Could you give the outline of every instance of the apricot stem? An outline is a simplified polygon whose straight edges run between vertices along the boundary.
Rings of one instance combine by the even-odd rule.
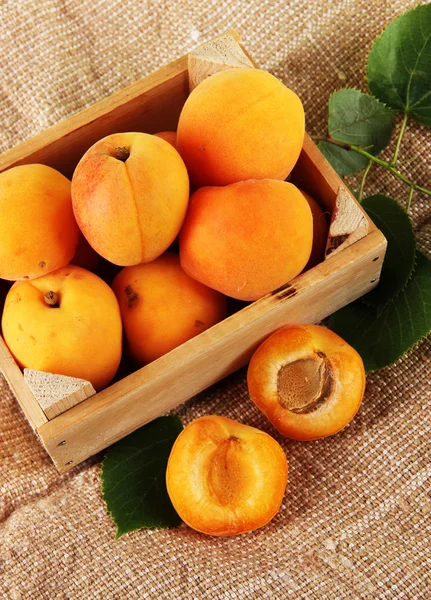
[[[393,164],[377,157],[360,147],[336,139],[329,136],[325,136],[323,137],[315,137],[313,141],[322,141],[342,148],[349,151],[353,151],[363,156],[369,160],[383,167],[392,173],[396,177],[415,190],[419,191],[427,195],[431,196],[431,190],[418,185],[408,178],[395,168]]]
[[[58,297],[56,293],[52,291],[49,291],[44,294],[44,300],[47,305],[53,308],[55,308],[59,306],[58,301]]]
[[[115,158],[116,158],[121,161],[124,162],[129,158],[130,154],[129,150],[125,147],[117,147],[115,150]]]

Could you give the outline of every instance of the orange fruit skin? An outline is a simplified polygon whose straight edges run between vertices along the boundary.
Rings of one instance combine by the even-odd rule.
[[[315,266],[324,260],[327,242],[329,227],[327,216],[318,203],[308,194],[301,190],[309,205],[312,213],[313,221],[313,239],[311,255],[307,264],[304,270],[307,270]]]
[[[107,386],[114,376],[120,363],[122,348],[122,328],[120,312],[116,298],[109,286],[94,274],[79,267],[69,265],[30,282],[22,281],[14,283],[6,298],[2,320],[3,337],[19,366],[64,375],[86,379],[91,382],[97,391]],[[44,294],[49,291],[55,292],[59,300],[59,308],[49,307],[44,300]]]
[[[95,143],[82,157],[75,170],[72,180],[72,197],[74,213],[80,228],[87,240],[96,252],[109,261],[120,266],[129,266],[153,260],[163,253],[173,242],[180,230],[186,213],[189,196],[189,183],[187,171],[182,159],[172,145],[156,136],[143,133],[119,133],[110,135]],[[117,148],[125,148],[130,154],[125,161],[115,157]]]
[[[296,325],[281,328],[264,341],[255,352],[248,367],[247,378],[249,393],[252,400],[279,432],[292,439],[306,441],[333,435],[342,429],[353,419],[361,404],[365,390],[366,378],[362,359],[356,350],[335,333],[325,327],[314,325]],[[314,352],[322,352],[329,362],[335,383],[334,390],[329,400],[312,412],[302,414],[293,412],[282,406],[279,401],[278,390],[278,373],[281,367],[289,362],[310,356]]]
[[[246,68],[242,69],[229,69],[215,74],[202,81],[189,95],[181,112],[177,132],[177,148],[186,163],[192,183],[196,187],[212,185],[221,186],[249,179],[286,179],[299,157],[303,143],[305,131],[305,120],[303,106],[298,96],[271,74],[257,69]]]
[[[171,501],[182,520],[192,528],[203,533],[216,536],[227,536],[241,534],[264,526],[273,518],[279,509],[286,489],[288,473],[288,463],[283,449],[272,437],[260,430],[221,416],[205,416],[194,421],[183,430],[175,442],[169,457],[166,476],[167,488]]]
[[[180,253],[181,265],[190,276],[230,297],[242,300],[255,300],[290,281],[303,270],[310,256],[313,234],[313,224],[311,210],[302,193],[292,184],[274,180],[249,180],[223,187],[202,187],[191,197],[187,216],[180,235]]]
[[[202,284],[188,276],[181,267],[178,255],[166,253],[150,263],[124,268],[116,277],[112,286],[119,303],[129,350],[134,360],[141,365],[151,362],[212,326],[226,317],[227,311],[226,297]]]
[[[169,143],[175,148],[176,148],[177,135],[176,131],[163,131],[165,132],[161,132],[154,134],[154,135],[162,139],[163,139]]]
[[[0,174],[0,278],[11,280],[31,279],[42,276],[67,264],[75,254],[79,236],[79,229],[74,217],[71,199],[71,184],[69,180],[53,168],[40,164],[29,164],[12,168]]]

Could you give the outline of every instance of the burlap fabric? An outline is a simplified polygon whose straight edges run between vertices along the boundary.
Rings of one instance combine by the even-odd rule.
[[[4,380],[0,382],[1,534],[0,590],[3,599],[201,599],[292,598],[303,599],[425,599],[430,597],[431,467],[429,460],[431,344],[425,340],[394,367],[369,376],[364,404],[352,425],[331,439],[304,444],[282,440],[248,400],[243,370],[183,406],[179,412],[186,423],[231,399],[232,403],[223,413],[269,432],[281,442],[289,458],[290,472],[286,498],[276,518],[264,529],[236,538],[220,539],[203,536],[183,526],[175,530],[140,531],[114,542],[115,529],[105,510],[100,488],[100,466],[97,456],[63,476],[58,474],[30,430]],[[343,85],[365,88],[364,64],[372,41],[390,19],[417,3],[404,0],[268,1],[233,1],[135,2],[131,0],[73,0],[0,1],[1,145],[2,151],[132,82],[197,45],[234,26],[258,64],[271,71],[299,93],[305,105],[309,133],[324,133],[328,96]],[[406,135],[401,158],[418,157],[404,168],[422,185],[431,186],[429,164],[431,132],[413,124]],[[408,189],[376,168],[368,177],[368,192],[386,192],[406,200]],[[418,229],[430,216],[429,197],[415,196],[413,213]],[[430,248],[431,232],[427,226],[420,232],[425,247]]]

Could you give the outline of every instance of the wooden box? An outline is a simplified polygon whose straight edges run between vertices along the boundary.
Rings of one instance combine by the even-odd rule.
[[[65,471],[191,397],[247,363],[258,344],[278,327],[291,323],[316,323],[377,285],[386,248],[386,239],[366,215],[310,138],[306,134],[301,155],[290,179],[317,199],[332,215],[326,258],[323,262],[272,293],[236,312],[223,321],[155,361],[125,377],[104,390],[69,408],[66,401],[61,414],[49,418],[36,400],[2,338],[0,338],[0,366],[26,417],[43,444],[59,471]],[[250,59],[239,43],[236,32],[231,32],[190,54],[180,58],[134,84],[25,142],[0,157],[0,171],[16,165],[35,162],[50,165],[70,178],[79,159],[94,142],[111,133],[123,131],[141,131],[150,133],[176,129],[179,114],[189,92],[189,87],[208,75],[227,66],[250,66]]]

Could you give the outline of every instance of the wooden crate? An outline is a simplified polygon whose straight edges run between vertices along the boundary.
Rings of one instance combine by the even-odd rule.
[[[378,283],[386,246],[385,238],[363,211],[310,138],[306,134],[301,155],[291,177],[292,181],[316,198],[332,215],[326,258],[323,262],[272,293],[238,311],[223,321],[155,361],[125,377],[98,393],[69,408],[66,401],[62,413],[54,416],[39,405],[4,342],[0,337],[0,366],[26,417],[43,444],[59,471],[65,471],[191,397],[247,363],[258,344],[278,327],[291,323],[315,323],[372,289]],[[41,163],[52,166],[70,178],[79,159],[92,144],[106,135],[123,131],[141,131],[150,133],[175,129],[180,112],[191,87],[210,74],[228,66],[248,66],[251,60],[238,41],[238,34],[231,32],[188,55],[182,57],[136,83],[10,150],[0,157],[0,171],[20,164]]]

